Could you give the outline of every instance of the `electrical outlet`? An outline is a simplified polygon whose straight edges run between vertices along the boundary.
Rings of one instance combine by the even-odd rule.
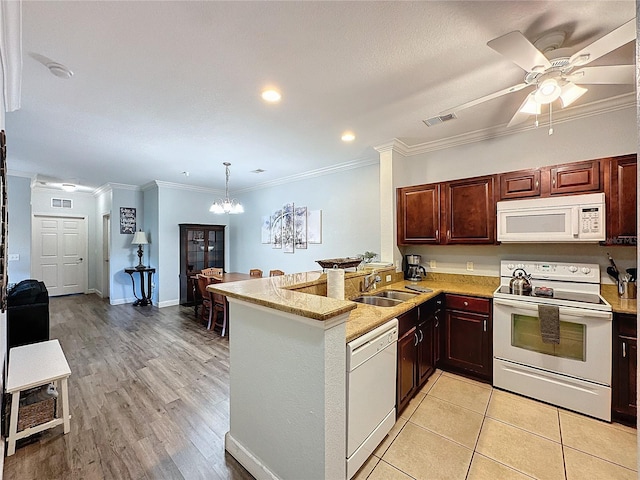
[[[387,282],[391,282],[392,277],[389,273],[389,275],[386,275],[386,277],[385,281]]]
[[[7,256],[7,260],[10,261],[19,261],[20,257],[20,255],[18,254],[8,254]]]
[[[469,271],[473,271],[474,269],[474,267],[473,262],[467,262],[466,266],[466,270]]]
[[[435,269],[436,267],[436,261],[434,260],[430,260],[429,262],[429,266],[431,269]]]

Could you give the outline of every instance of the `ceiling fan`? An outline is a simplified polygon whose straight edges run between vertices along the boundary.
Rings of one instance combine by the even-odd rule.
[[[540,114],[542,105],[549,104],[559,99],[562,107],[567,107],[589,90],[578,85],[601,84],[633,84],[635,80],[635,65],[585,66],[600,57],[636,39],[635,18],[621,26],[570,56],[562,56],[560,48],[565,37],[564,32],[554,32],[544,36],[533,44],[519,31],[514,31],[490,41],[486,44],[525,70],[524,82],[468,102],[442,112],[437,116],[423,121],[430,126],[455,118],[457,112],[510,93],[529,88],[533,89],[526,97],[507,126],[508,127],[524,122],[532,115]],[[552,55],[553,50],[558,50],[557,55]]]

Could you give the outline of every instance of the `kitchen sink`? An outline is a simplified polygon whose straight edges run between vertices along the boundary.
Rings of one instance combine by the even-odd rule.
[[[353,299],[354,302],[362,303],[364,304],[382,307],[393,307],[399,305],[403,301],[391,298],[387,298],[379,296],[368,295],[366,296],[361,296]]]
[[[382,291],[378,293],[373,294],[374,296],[379,297],[404,301],[410,300],[416,297],[418,293],[398,291],[392,290],[385,290],[387,291]]]

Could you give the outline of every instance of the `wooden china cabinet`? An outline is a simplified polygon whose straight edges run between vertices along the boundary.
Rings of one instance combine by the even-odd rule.
[[[224,269],[225,249],[225,225],[189,224],[180,224],[180,304],[185,305],[193,305],[198,299],[194,288],[196,285],[193,277],[203,269],[212,267]]]

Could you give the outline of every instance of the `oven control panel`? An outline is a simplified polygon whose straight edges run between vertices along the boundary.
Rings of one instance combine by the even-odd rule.
[[[520,261],[501,261],[501,277],[513,277],[513,272],[517,269],[522,269],[532,276],[533,279],[545,279],[559,281],[571,281],[583,283],[600,283],[600,268],[598,264],[566,263],[560,262]]]

